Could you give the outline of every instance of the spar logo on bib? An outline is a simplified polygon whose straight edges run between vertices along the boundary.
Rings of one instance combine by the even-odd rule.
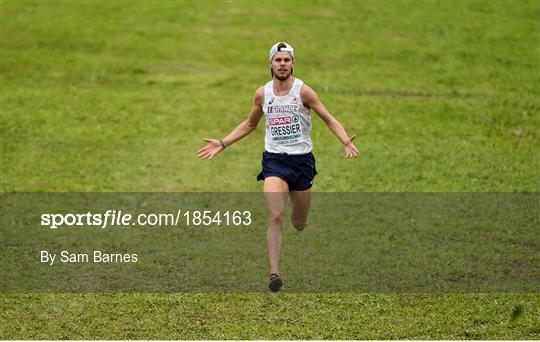
[[[292,122],[291,117],[287,116],[285,117],[283,117],[269,118],[269,122],[270,126],[275,126],[289,124]]]
[[[299,115],[293,115],[292,117],[290,116],[277,117],[273,118],[269,118],[269,125],[272,126],[284,125],[293,123],[297,125],[300,121],[300,119]]]

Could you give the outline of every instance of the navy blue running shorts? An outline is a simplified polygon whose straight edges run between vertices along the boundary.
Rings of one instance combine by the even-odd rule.
[[[298,155],[278,154],[265,151],[263,152],[262,165],[262,170],[257,177],[258,181],[263,180],[267,177],[274,176],[278,177],[287,182],[290,190],[304,191],[312,187],[314,177],[317,173],[315,165],[315,159],[312,153]]]

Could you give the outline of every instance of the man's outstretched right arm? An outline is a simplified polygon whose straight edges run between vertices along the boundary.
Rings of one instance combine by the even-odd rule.
[[[238,125],[231,133],[221,140],[213,139],[204,139],[208,144],[204,147],[197,152],[197,157],[205,159],[211,159],[228,146],[243,138],[249,134],[255,129],[263,114],[262,107],[264,99],[264,88],[260,87],[256,92],[254,97],[253,106],[247,119]]]

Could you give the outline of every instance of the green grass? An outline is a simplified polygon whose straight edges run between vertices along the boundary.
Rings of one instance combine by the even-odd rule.
[[[297,59],[295,75],[311,86],[350,133],[357,133],[361,157],[345,161],[340,144],[319,119],[314,119],[313,137],[319,173],[313,190],[320,192],[410,192],[535,192],[539,190],[540,64],[540,4],[536,2],[372,2],[258,3],[244,2],[78,3],[1,1],[1,192],[39,191],[260,192],[262,185],[255,181],[263,148],[263,124],[250,136],[209,162],[194,158],[205,137],[222,137],[247,116],[255,89],[269,79],[265,60],[270,45],[283,39],[295,46]],[[488,339],[539,338],[537,291],[531,293],[369,294],[354,293],[212,294],[95,294],[3,293],[0,297],[0,338],[101,338],[105,339],[182,338],[342,338],[479,338]],[[343,241],[336,231],[306,231],[304,236],[313,239],[324,233],[329,241]],[[537,261],[538,245],[533,236],[525,236],[532,241],[531,257]],[[0,261],[12,251],[2,244]],[[339,245],[328,253],[338,255]]]
[[[124,193],[120,194],[98,193],[71,194],[57,193],[34,193],[30,194],[5,194],[1,208],[0,245],[5,248],[1,255],[0,273],[12,275],[0,279],[0,292],[78,292],[245,293],[266,292],[266,254],[265,241],[268,217],[264,196],[260,193],[161,193]],[[540,281],[538,245],[540,238],[536,232],[540,226],[539,197],[531,194],[489,193],[441,194],[419,193],[314,193],[307,232],[296,232],[287,219],[283,236],[281,274],[287,283],[282,292],[291,293],[316,292],[419,293],[536,292]],[[175,213],[179,210],[201,209],[225,212],[241,209],[250,211],[251,225],[187,225],[182,215],[178,225],[110,227],[105,228],[59,226],[55,230],[42,227],[40,217],[42,213],[103,213],[108,207],[127,213]],[[90,262],[95,251],[136,254],[139,262],[121,264],[61,263],[59,254],[63,251],[88,254]],[[51,266],[38,262],[41,250],[57,254],[56,263]]]
[[[312,87],[349,132],[357,134],[362,156],[354,161],[344,160],[339,142],[319,119],[314,119],[313,139],[320,172],[315,185],[315,191],[534,191],[538,190],[539,76],[539,7],[537,2],[495,3],[353,4],[349,3],[313,4],[297,3],[273,5],[244,3],[158,4],[141,3],[130,7],[120,3],[99,4],[19,3],[3,2],[2,15],[2,112],[3,136],[2,191],[260,191],[261,185],[253,180],[260,168],[264,126],[210,163],[193,158],[204,137],[222,137],[247,116],[255,89],[267,81],[269,74],[265,62],[269,46],[277,40],[287,40],[297,49],[296,75]]]
[[[436,338],[457,339],[536,339],[540,331],[537,320],[540,303],[537,295],[527,294],[457,294],[445,295],[407,294],[403,295],[377,294],[248,294],[214,295],[210,294],[166,295],[141,293],[105,295],[91,294],[29,294],[5,295],[0,298],[0,334],[5,339],[194,339],[432,339]]]

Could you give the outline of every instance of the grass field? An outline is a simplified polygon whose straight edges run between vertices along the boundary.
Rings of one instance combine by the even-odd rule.
[[[47,294],[7,295],[0,299],[2,310],[2,338],[67,339],[259,339],[433,339],[439,338],[454,339],[535,339],[540,333],[537,320],[540,303],[536,294],[455,294],[443,296],[412,294],[393,295],[389,294],[282,294],[278,295],[257,293],[221,295],[209,294],[171,295],[149,294],[120,294],[110,295],[88,294]]]
[[[210,162],[194,158],[203,137],[222,137],[247,116],[255,89],[269,79],[265,58],[271,45],[283,39],[294,46],[297,59],[295,75],[310,85],[349,132],[357,134],[361,156],[354,160],[343,159],[341,145],[319,119],[314,119],[313,137],[318,171],[314,191],[322,192],[537,192],[540,166],[540,4],[536,2],[318,2],[312,3],[188,2],[88,3],[1,1],[1,192],[261,192],[261,183],[255,182],[263,149],[264,126]],[[132,293],[100,294],[3,292],[0,296],[0,339],[38,339],[131,339],[306,338],[365,339],[373,338],[486,339],[540,338],[538,285],[535,291],[488,293],[360,293],[356,292],[320,293],[303,292],[272,294],[261,292],[231,293]],[[336,247],[326,249],[329,255],[338,255],[344,239],[338,232],[318,228],[299,237],[287,230],[285,243],[325,237]],[[13,228],[3,219],[0,240],[0,262],[20,246],[6,246],[6,231]],[[538,239],[534,232],[522,238],[529,241],[531,263],[538,262]],[[265,271],[264,250],[258,252],[262,278]],[[352,242],[366,242],[357,236]]]

